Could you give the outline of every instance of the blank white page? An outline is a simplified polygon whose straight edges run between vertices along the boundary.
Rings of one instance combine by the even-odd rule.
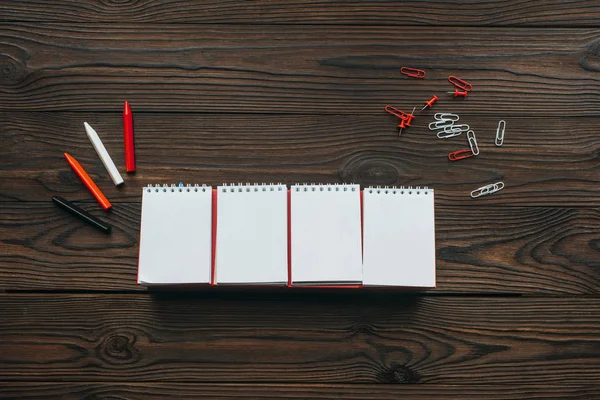
[[[217,230],[216,253],[216,284],[287,284],[287,261],[287,189],[285,185],[239,185],[237,186],[218,186],[217,191]]]
[[[143,189],[138,278],[138,283],[147,285],[166,284],[210,283],[212,228],[212,192],[210,187],[153,187],[149,186]]]
[[[360,185],[293,185],[291,189],[291,259],[292,281],[293,285],[328,284],[360,284],[362,280]]]
[[[434,209],[434,189],[422,188],[366,188],[364,192],[364,260],[363,267],[364,285],[380,286],[435,287],[435,232]]]

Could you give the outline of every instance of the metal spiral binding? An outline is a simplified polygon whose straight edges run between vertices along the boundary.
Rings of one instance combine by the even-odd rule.
[[[203,192],[210,191],[212,188],[205,185],[193,184],[188,184],[184,187],[182,182],[176,184],[154,184],[156,185],[148,184],[143,190],[149,193],[153,192],[158,193],[168,193],[191,192]]]
[[[253,183],[245,182],[247,183],[229,184],[229,185],[225,183],[217,188],[219,191],[224,193],[228,192],[231,193],[238,192],[236,193],[247,192],[268,192],[283,191],[287,189],[283,184],[279,183]]]
[[[357,190],[356,184],[336,184],[338,183],[331,184],[299,183],[294,185],[291,185],[290,189],[296,192],[304,191],[305,192],[311,191],[312,192],[325,192],[325,191],[329,192],[334,191],[339,192],[343,191],[345,192],[350,191],[354,191],[353,192]],[[357,189],[360,190],[360,188]]]
[[[369,187],[364,189],[370,194],[377,194],[410,195],[428,195],[429,193],[433,193],[433,190],[428,187],[424,187],[418,186],[414,187],[410,186],[405,187],[405,186],[396,187],[394,186],[390,187],[386,186],[382,187],[378,186],[376,187]]]

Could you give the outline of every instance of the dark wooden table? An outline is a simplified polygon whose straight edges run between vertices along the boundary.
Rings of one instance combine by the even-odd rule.
[[[600,3],[557,0],[455,1],[211,1],[1,1],[0,11],[0,397],[14,399],[318,398],[561,399],[600,398],[600,32]],[[216,184],[227,182],[355,182],[364,185],[427,185],[436,188],[437,290],[422,294],[364,293],[357,291],[295,292],[225,291],[152,295],[136,284],[141,189],[145,184],[182,182]],[[477,131],[481,156],[452,164],[445,156],[466,145],[464,139],[438,140],[426,128],[432,112],[421,113],[399,139],[395,120],[382,111],[387,103],[411,109],[435,94],[441,97],[434,110],[456,112]],[[135,117],[138,170],[120,190],[114,187],[83,131],[84,120],[97,129],[122,171],[123,167],[121,112],[124,99],[131,102]],[[70,170],[62,156],[66,150],[79,159],[114,203],[114,211],[104,214]],[[53,206],[51,195],[65,196],[114,224],[114,234],[105,236]],[[473,82],[474,89],[465,101],[445,95],[452,73]],[[507,186],[502,192],[476,200],[469,198],[470,190],[501,179]],[[413,80],[399,74],[401,65],[426,68],[427,80]],[[506,143],[501,149],[492,144],[498,120],[507,120]]]

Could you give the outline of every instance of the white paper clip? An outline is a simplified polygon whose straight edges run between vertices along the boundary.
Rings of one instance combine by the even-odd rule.
[[[444,129],[448,127],[452,127],[454,125],[454,121],[450,120],[439,120],[435,121],[432,121],[429,125],[429,129],[433,131],[441,129]]]
[[[468,132],[470,128],[470,126],[466,124],[455,124],[455,125],[444,127],[444,132],[449,133],[454,131],[457,129],[458,129],[462,132]]]
[[[437,133],[437,137],[440,138],[446,139],[461,135],[462,134],[462,130],[460,128],[456,128],[448,131],[445,129]]]
[[[118,186],[124,183],[123,179],[110,156],[106,149],[95,130],[86,122],[84,122],[84,126],[88,137],[101,160],[115,185]]]
[[[497,192],[502,189],[504,188],[504,183],[500,181],[496,183],[484,186],[474,190],[470,194],[472,198],[475,198],[491,194]]]
[[[499,147],[503,145],[504,136],[505,130],[505,126],[506,124],[504,120],[500,120],[498,124],[495,140],[495,144]]]
[[[440,121],[457,121],[459,120],[459,116],[457,114],[447,113],[437,113],[435,114],[434,115],[434,119]]]
[[[473,155],[477,155],[479,154],[479,150],[474,131],[473,130],[469,130],[466,135],[467,137],[470,148]]]

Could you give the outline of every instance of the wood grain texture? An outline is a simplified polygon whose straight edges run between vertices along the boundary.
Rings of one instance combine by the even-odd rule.
[[[135,113],[137,174],[125,176],[126,184],[116,189],[84,133],[83,121],[87,121],[97,130],[120,170],[124,171],[121,113],[10,112],[0,119],[0,158],[4,161],[0,173],[0,201],[46,201],[51,195],[61,195],[72,200],[94,201],[67,165],[62,153],[67,151],[79,160],[112,202],[140,202],[142,187],[149,184],[185,182],[213,185],[234,182],[319,182],[324,183],[351,182],[363,185],[429,186],[435,188],[437,205],[560,206],[600,207],[600,138],[597,134],[597,118],[589,117],[519,118],[462,114],[462,119],[474,128],[481,150],[480,156],[458,162],[448,162],[447,153],[468,147],[465,136],[446,140],[438,139],[427,127],[432,113],[422,113],[398,139],[395,119],[379,109],[370,114],[353,116],[185,114]],[[474,200],[468,194],[479,186],[503,180],[507,188],[498,194]],[[498,120],[504,117],[507,123],[505,144],[501,149],[493,145]]]
[[[466,101],[454,101],[457,110],[477,114],[501,113],[507,116],[532,115],[596,115],[600,102],[600,31],[591,29],[533,29],[351,26],[243,26],[214,25],[52,24],[4,23],[0,27],[0,110],[117,111],[125,98],[135,104],[136,111],[178,111],[237,113],[347,114],[375,112],[391,102],[403,107],[421,104],[433,94],[453,89],[447,81],[448,75],[457,75],[472,82],[475,88]],[[399,74],[398,68],[405,65],[419,66],[430,72],[426,80],[415,80]]]
[[[52,1],[52,8],[38,0],[16,1],[2,0],[0,4],[0,21],[73,22],[144,22],[161,23],[170,22],[203,23],[266,24],[322,24],[425,25],[506,26],[597,26],[597,17],[600,7],[596,2],[545,0],[522,1],[518,0],[492,1],[412,1],[408,4],[400,4],[396,1],[360,1],[344,2],[328,0],[324,1],[272,1],[264,0],[248,2],[242,1],[176,1],[172,0],[112,1],[89,0],[73,2],[68,0]]]
[[[453,207],[437,206],[436,211],[437,293],[497,293],[520,294],[598,294],[600,286],[600,209],[489,207]],[[3,203],[0,218],[0,290],[145,290],[136,284],[140,207],[138,203],[117,203],[111,213],[105,213],[95,204],[84,204],[83,208],[113,224],[113,233],[107,236],[58,209],[49,200],[44,203]]]
[[[51,399],[72,400],[79,399],[118,400],[217,399],[243,399],[247,400],[292,398],[313,399],[346,399],[363,400],[401,398],[417,399],[464,400],[582,400],[600,397],[600,388],[594,385],[584,386],[550,385],[541,384],[529,385],[447,385],[343,384],[219,384],[189,383],[185,382],[165,383],[146,382],[140,383],[91,383],[69,382],[64,383],[10,382],[0,382],[0,399],[23,400],[47,400]]]
[[[374,383],[471,384],[587,384],[600,380],[600,344],[600,304],[597,299],[457,298],[435,298],[373,294],[336,296],[298,293],[294,296],[233,294],[188,297],[136,295],[2,295],[0,311],[1,340],[0,381],[34,381],[129,382],[133,381],[240,382]]]

